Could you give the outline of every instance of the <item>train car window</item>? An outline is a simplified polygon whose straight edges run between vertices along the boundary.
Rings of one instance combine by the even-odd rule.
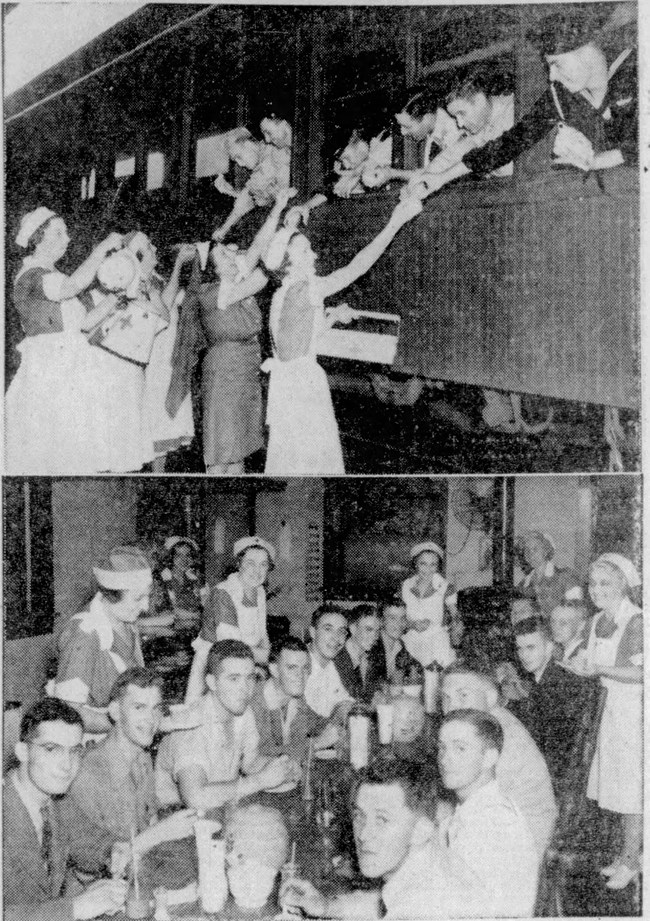
[[[147,178],[146,185],[147,191],[152,191],[163,187],[165,180],[165,169],[166,159],[164,153],[157,151],[150,151],[147,157]]]
[[[135,175],[135,158],[134,154],[129,156],[120,156],[116,157],[114,174],[115,178],[126,178]]]
[[[215,133],[206,136],[197,138],[195,173],[196,179],[211,177],[227,173],[231,167],[226,142],[226,133]]]
[[[96,169],[93,167],[88,175],[81,176],[81,194],[80,196],[82,200],[91,200],[95,198],[96,186]]]

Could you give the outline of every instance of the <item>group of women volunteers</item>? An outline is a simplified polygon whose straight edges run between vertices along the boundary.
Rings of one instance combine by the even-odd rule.
[[[238,539],[233,546],[234,567],[227,577],[203,591],[196,566],[198,545],[190,538],[174,536],[165,541],[164,569],[153,569],[149,559],[138,547],[117,547],[93,571],[98,590],[85,610],[71,618],[58,637],[58,671],[47,692],[69,702],[81,713],[88,735],[104,734],[110,727],[107,709],[112,682],[127,668],[143,663],[140,633],[145,633],[152,606],[166,609],[175,628],[190,632],[194,654],[186,689],[186,703],[202,696],[208,655],[215,641],[237,638],[250,646],[260,676],[265,677],[271,651],[268,626],[266,584],[276,558],[275,546],[256,534]],[[640,874],[642,843],[642,749],[643,617],[636,601],[642,581],[632,561],[618,553],[603,553],[589,567],[588,590],[594,612],[587,624],[584,656],[555,660],[575,675],[597,677],[607,692],[585,794],[602,809],[621,816],[622,833],[618,852],[601,872],[610,888],[623,888]],[[402,584],[402,597],[407,615],[400,642],[422,668],[445,668],[455,662],[462,650],[450,630],[458,619],[455,593],[443,575],[444,552],[437,543],[426,539],[413,547],[410,554],[414,573]],[[521,587],[539,586],[540,575],[552,583],[554,574],[545,568],[549,558],[531,570],[535,577]],[[164,599],[156,601],[155,582],[164,586]],[[530,541],[547,539],[538,532],[531,532]],[[295,623],[292,627],[300,634],[306,625]]]
[[[164,402],[171,373],[169,341],[159,340],[171,326],[172,334],[178,319],[177,299],[181,267],[194,256],[194,246],[181,246],[168,284],[156,274],[156,250],[144,233],[110,234],[70,276],[56,268],[71,243],[65,221],[45,206],[23,216],[15,243],[25,254],[14,285],[14,305],[19,314],[25,336],[19,346],[22,361],[6,395],[6,472],[46,475],[137,471],[173,446],[191,440],[193,433],[189,400],[175,423],[167,416]]]

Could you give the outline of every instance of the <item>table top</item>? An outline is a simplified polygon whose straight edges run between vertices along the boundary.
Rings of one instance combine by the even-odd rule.
[[[241,803],[257,803],[279,809],[287,824],[290,840],[296,843],[296,859],[300,876],[308,879],[318,888],[327,894],[369,887],[357,868],[349,805],[349,797],[355,774],[350,765],[337,761],[314,763],[313,780],[314,800],[304,801],[302,787],[283,793],[263,792],[245,799]],[[142,891],[151,893],[160,886],[170,890],[182,889],[198,879],[198,866],[195,838],[162,844],[143,858],[139,879]],[[230,897],[223,910],[218,915],[204,915],[198,901],[169,907],[170,915],[189,921],[194,918],[243,919],[271,919],[278,914],[278,882],[266,906],[256,911],[240,909]],[[327,782],[333,820],[328,828],[323,827],[322,812],[318,794]],[[210,812],[208,817],[224,822],[227,807]],[[118,921],[125,915],[116,915]]]

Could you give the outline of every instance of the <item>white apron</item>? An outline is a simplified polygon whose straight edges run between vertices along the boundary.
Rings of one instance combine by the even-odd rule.
[[[402,639],[408,652],[425,668],[435,661],[444,668],[457,658],[451,644],[448,630],[443,624],[445,612],[445,599],[449,584],[441,575],[437,574],[432,580],[433,594],[421,599],[412,591],[417,579],[416,575],[404,581],[402,588],[402,597],[405,603],[408,619],[419,620],[427,619],[431,622],[425,631],[408,630]]]
[[[344,466],[338,426],[334,412],[327,375],[316,359],[316,345],[325,325],[323,301],[315,284],[309,284],[309,302],[314,306],[314,318],[310,346],[307,355],[288,361],[281,361],[277,356],[264,362],[261,369],[270,373],[267,413],[269,436],[265,475],[321,475],[344,474]],[[278,338],[280,321],[285,297],[290,287],[300,282],[288,277],[272,297],[270,325],[274,341]]]
[[[219,623],[216,629],[216,641],[227,639],[238,639],[250,646],[254,653],[264,650],[268,647],[266,600],[265,592],[263,587],[257,588],[257,604],[254,608],[244,604],[244,591],[242,583],[237,574],[233,573],[223,582],[217,585],[218,589],[225,591],[231,598],[235,607],[237,618],[237,627],[231,624]]]
[[[643,769],[643,687],[641,683],[625,683],[602,677],[601,682],[607,690],[607,698],[599,730],[596,752],[591,767],[587,792],[588,797],[597,801],[600,807],[620,814],[641,814],[643,809],[642,792]],[[592,628],[587,649],[587,658],[590,663],[608,667],[615,666],[618,648],[627,624],[640,610],[626,598],[616,616],[616,630],[610,638],[600,638],[595,635],[595,620]]]

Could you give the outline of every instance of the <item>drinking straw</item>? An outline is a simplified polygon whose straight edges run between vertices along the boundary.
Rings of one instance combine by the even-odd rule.
[[[131,847],[135,894],[135,898],[138,902],[140,898],[138,871],[138,861],[135,849],[135,830],[132,826],[131,831]]]
[[[292,844],[291,857],[290,863],[295,866],[296,858],[296,841],[294,840]]]

